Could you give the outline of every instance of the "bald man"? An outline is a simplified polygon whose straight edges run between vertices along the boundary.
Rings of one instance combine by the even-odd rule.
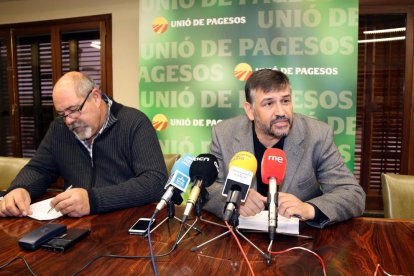
[[[59,194],[52,200],[51,205],[56,210],[73,217],[108,212],[119,209],[142,205],[157,201],[162,197],[164,183],[168,177],[160,146],[155,131],[146,115],[135,109],[123,106],[103,94],[91,78],[81,72],[69,72],[60,78],[53,88],[53,101],[57,116],[50,126],[35,155],[14,180],[0,204],[0,217],[15,216],[23,217],[31,214],[30,205],[33,200],[46,192],[47,188],[59,178],[63,176],[65,189],[71,186],[72,188]]]

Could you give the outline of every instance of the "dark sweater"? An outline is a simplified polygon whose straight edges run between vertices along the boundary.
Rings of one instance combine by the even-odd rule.
[[[113,101],[108,125],[100,135],[96,137],[93,146],[93,159],[92,161],[87,150],[75,136],[63,123],[56,120],[51,124],[35,155],[13,181],[9,190],[21,187],[29,191],[32,200],[43,194],[49,186],[61,175],[65,181],[65,188],[71,185],[75,188],[83,188],[88,191],[91,214],[107,212],[118,209],[147,204],[159,200],[163,192],[163,187],[167,178],[166,168],[160,146],[154,129],[151,123],[144,113],[135,109],[124,106]]]

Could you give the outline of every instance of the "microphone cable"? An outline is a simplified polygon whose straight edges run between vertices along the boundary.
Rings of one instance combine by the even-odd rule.
[[[36,276],[36,275],[27,262],[25,258],[21,256],[18,256],[8,262],[0,266],[0,270],[8,266],[15,261],[19,259],[23,260],[23,261],[25,264],[27,268],[31,274],[31,275]]]
[[[231,226],[229,225],[227,221],[224,221],[224,222],[228,228],[230,232],[234,238],[244,258],[245,259],[250,271],[253,276],[255,276],[255,274],[245,252],[242,247],[240,242],[233,230]]]
[[[385,275],[390,276],[391,276],[393,275],[385,271],[383,267],[378,263],[376,267],[376,269],[374,273],[374,276],[377,276],[379,271],[382,271]]]
[[[269,253],[275,255],[283,254],[284,253],[294,250],[303,250],[308,252],[312,254],[317,257],[322,266],[323,271],[324,275],[325,276],[327,275],[325,265],[323,259],[316,253],[309,249],[302,247],[294,247],[279,251],[271,251],[269,247],[268,251]]]
[[[163,254],[157,255],[153,255],[153,253],[152,252],[150,256],[142,256],[134,255],[130,256],[124,255],[115,255],[111,254],[101,255],[96,256],[93,258],[87,263],[78,271],[72,274],[72,276],[78,275],[78,274],[82,272],[95,261],[101,258],[113,258],[134,259],[151,259],[152,264],[152,268],[154,269],[154,274],[157,275],[156,273],[157,273],[155,265],[155,258],[159,258],[164,257],[169,255],[176,249],[178,245],[178,241],[181,234],[183,224],[181,222],[180,225],[179,231],[174,244],[172,248],[167,252]],[[150,246],[150,251],[152,251],[152,243]],[[148,232],[149,241],[150,239],[150,233]],[[155,215],[151,216],[155,219]],[[152,260],[153,258],[154,260],[153,262]]]
[[[377,276],[379,271],[383,271],[381,272],[388,276],[393,276],[393,275],[397,276],[396,274],[391,274],[386,271],[385,270],[380,264],[377,264],[377,267],[375,269],[374,276]],[[403,276],[401,275],[399,275],[398,276],[399,276]]]
[[[150,229],[153,221],[153,219],[154,221],[157,214],[157,213],[155,210],[150,220],[150,222],[148,225],[147,231],[148,235],[148,241],[150,250],[151,262],[151,263],[154,273],[155,276],[159,276],[158,275],[156,267],[154,254],[152,246],[151,237],[151,233]]]
[[[180,223],[180,226],[179,231],[174,244],[171,250],[168,252],[164,254],[160,255],[154,255],[152,245],[150,234],[151,234],[150,229],[152,223],[150,223],[147,229],[148,237],[148,241],[150,249],[150,253],[151,263],[154,273],[155,276],[158,276],[158,272],[157,271],[155,262],[155,258],[162,257],[166,256],[173,252],[177,247],[178,245],[179,237],[180,237],[183,225],[183,223]],[[155,210],[152,216],[150,221],[155,220],[155,218],[158,212],[159,211]]]

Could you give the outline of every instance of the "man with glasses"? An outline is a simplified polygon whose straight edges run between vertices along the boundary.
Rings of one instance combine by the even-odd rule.
[[[56,210],[73,217],[78,217],[146,204],[157,201],[161,198],[167,174],[161,150],[154,128],[146,115],[135,109],[123,106],[103,94],[89,77],[79,72],[69,72],[60,78],[53,89],[53,102],[58,116],[50,126],[47,133],[34,156],[13,181],[4,198],[0,203],[0,216],[26,216],[31,214],[29,206],[32,200],[46,192],[47,188],[61,176],[64,180],[65,188],[73,187],[55,196],[50,205]]]

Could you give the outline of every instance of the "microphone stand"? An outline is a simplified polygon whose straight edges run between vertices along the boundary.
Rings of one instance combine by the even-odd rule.
[[[239,214],[237,208],[235,208],[230,218],[229,223],[232,226],[233,230],[257,250],[263,256],[266,261],[267,264],[270,264],[271,260],[270,256],[264,252],[257,246],[238,230],[239,220]],[[199,249],[205,245],[218,239],[230,233],[230,230],[227,230],[227,231],[199,245],[192,248],[191,249],[192,253],[193,252]],[[216,223],[212,223],[216,225],[223,226],[221,225]]]
[[[233,204],[236,202],[240,202],[240,198],[241,194],[239,190],[232,190],[231,194],[230,192],[229,192],[226,205],[229,203],[232,203],[235,208],[238,208]],[[201,218],[201,216],[200,215],[200,220],[213,225],[223,227],[227,229],[227,226],[222,224],[217,223],[206,219]],[[231,219],[230,218],[233,214],[234,209],[233,209],[229,218],[227,219]],[[226,216],[227,213],[225,208],[224,212],[224,216]]]
[[[168,220],[175,219],[182,223],[182,220],[179,218],[175,216],[175,205],[172,200],[169,200],[167,203],[167,215],[157,226],[153,228],[150,232],[151,233],[165,222]],[[200,233],[202,232],[201,230],[196,227],[192,227],[190,224],[186,223],[184,223],[188,226],[190,226],[189,230],[190,229],[192,228],[196,231]],[[145,236],[146,238],[148,234],[145,234]]]
[[[194,206],[195,213],[196,217],[193,223],[190,225],[186,223],[186,225],[188,225],[190,226],[186,231],[181,237],[178,241],[177,244],[177,246],[192,228],[197,229],[194,225],[196,224],[199,219],[202,220],[201,218],[202,206],[203,208],[205,202],[208,200],[209,196],[209,195],[205,187],[202,187],[200,192],[200,196],[198,197]],[[198,231],[201,233],[201,231],[199,230]]]

